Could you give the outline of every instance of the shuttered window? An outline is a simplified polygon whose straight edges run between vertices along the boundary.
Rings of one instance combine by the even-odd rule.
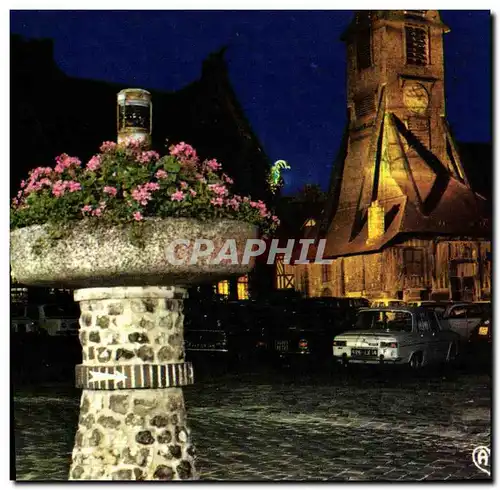
[[[356,117],[359,118],[373,114],[374,114],[375,110],[375,98],[373,93],[358,97],[355,101],[355,109]]]
[[[405,26],[406,52],[406,62],[407,64],[424,66],[428,64],[428,37],[427,30],[424,28],[413,26]]]

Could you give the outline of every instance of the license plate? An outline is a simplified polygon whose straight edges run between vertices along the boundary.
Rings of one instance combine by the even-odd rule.
[[[351,349],[351,356],[356,357],[358,357],[377,356],[379,350],[375,349]]]
[[[276,350],[282,352],[287,352],[289,349],[289,345],[288,341],[276,341],[275,344]]]

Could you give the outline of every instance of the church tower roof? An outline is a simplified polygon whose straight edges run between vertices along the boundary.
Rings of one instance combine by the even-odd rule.
[[[365,11],[357,13],[343,37],[347,50],[347,98],[348,120],[342,147],[333,170],[327,207],[324,212],[321,232],[327,239],[325,254],[330,257],[376,251],[394,241],[397,236],[440,235],[478,236],[488,234],[488,224],[483,217],[484,199],[472,190],[461,162],[457,147],[446,120],[444,82],[443,34],[449,31],[436,11]]]

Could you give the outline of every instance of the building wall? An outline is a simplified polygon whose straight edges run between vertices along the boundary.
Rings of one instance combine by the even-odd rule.
[[[335,297],[352,296],[360,296],[372,299],[387,297],[405,299],[450,299],[456,294],[462,295],[453,299],[468,299],[472,300],[491,299],[491,263],[487,255],[491,252],[491,242],[484,240],[433,240],[411,239],[385,249],[378,253],[358,255],[338,258],[328,265],[315,264],[287,266],[294,269],[296,289],[308,297],[331,296]],[[405,250],[416,251],[421,258],[420,273],[412,275],[409,262],[404,260]],[[456,288],[465,282],[474,293],[466,293]],[[323,267],[329,267],[329,273],[325,274]],[[473,294],[470,298],[463,294]]]

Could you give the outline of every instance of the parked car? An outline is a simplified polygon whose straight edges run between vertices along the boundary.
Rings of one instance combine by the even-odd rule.
[[[353,363],[376,364],[394,364],[407,365],[414,369],[433,364],[453,361],[459,353],[459,336],[454,332],[442,329],[439,321],[434,311],[425,308],[405,307],[395,307],[391,308],[370,308],[360,310],[353,328],[335,337],[333,343],[333,355],[336,360],[345,364]]]
[[[349,328],[356,316],[357,308],[350,306],[348,298],[328,298],[328,302],[321,298],[316,301],[308,299],[292,302],[279,308],[274,308],[271,315],[268,319],[267,329],[271,344],[270,349],[273,360],[283,363],[311,361],[318,365],[324,363],[331,362],[331,356],[330,345],[335,335]]]
[[[36,307],[32,307],[24,304],[19,304],[13,303],[10,307],[10,323],[12,332],[21,334],[28,333],[35,333],[39,332],[40,328],[38,321],[38,311]]]
[[[480,322],[486,308],[488,307],[475,303],[453,303],[445,310],[442,317],[443,327],[452,330],[460,335],[462,342],[467,342],[473,330]]]
[[[405,306],[406,304],[403,300],[392,298],[379,298],[381,299],[376,299],[371,301],[370,307],[374,308],[389,307],[401,306]]]
[[[493,320],[491,312],[483,314],[483,315],[479,323],[473,329],[468,339],[467,353],[473,357],[473,361],[483,363],[491,362],[493,349],[492,336],[492,326]]]
[[[245,363],[251,360],[259,358],[266,351],[268,345],[262,325],[256,318],[255,312],[257,308],[251,301],[219,302],[207,302],[201,303],[195,301],[186,303],[185,308],[184,337],[184,345],[187,359],[202,362],[218,362],[233,365],[239,363]]]
[[[451,303],[452,302],[425,300],[420,301],[410,301],[406,304],[409,306],[416,307],[421,307],[433,310],[437,313],[440,318]]]

